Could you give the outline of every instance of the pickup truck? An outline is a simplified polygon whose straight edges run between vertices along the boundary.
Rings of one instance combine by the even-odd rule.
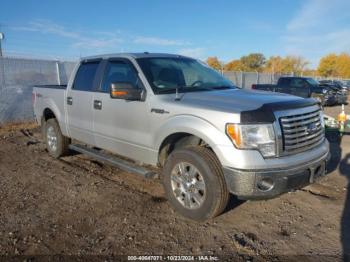
[[[39,86],[33,88],[33,103],[36,120],[41,126],[48,153],[55,159],[68,154],[72,150],[87,154],[99,160],[116,165],[122,169],[149,177],[158,177],[162,180],[167,198],[177,212],[188,218],[199,221],[203,221],[218,215],[225,209],[231,193],[242,199],[268,199],[312,183],[325,174],[325,165],[329,155],[329,144],[325,138],[323,114],[318,101],[283,94],[240,89],[204,63],[192,58],[170,54],[130,53],[95,56],[82,59],[77,65],[67,86]]]
[[[312,78],[302,77],[280,77],[278,80],[277,85],[269,84],[253,84],[252,89],[258,90],[262,90],[276,92],[289,94],[305,98],[313,98],[317,99],[321,101],[322,105],[333,105],[337,103],[337,98],[334,91],[330,87],[320,85],[319,83]]]

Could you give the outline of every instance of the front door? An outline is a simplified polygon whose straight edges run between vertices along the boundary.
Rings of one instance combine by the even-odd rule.
[[[151,150],[150,119],[150,110],[146,99],[143,101],[129,101],[122,99],[115,99],[110,97],[110,89],[111,83],[119,83],[126,82],[131,84],[136,88],[144,88],[136,70],[131,62],[126,59],[115,59],[106,62],[104,73],[99,92],[95,92],[93,100],[94,106],[94,132],[96,144],[100,147],[110,151],[148,164],[152,158],[150,154]]]

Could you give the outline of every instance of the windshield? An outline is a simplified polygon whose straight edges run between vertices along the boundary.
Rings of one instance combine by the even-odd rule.
[[[223,77],[217,72],[206,65],[194,59],[179,57],[162,57],[160,58],[141,58],[137,59],[140,66],[155,94],[170,93],[175,93],[177,88],[179,92],[188,92],[203,91],[221,89],[227,89],[234,88],[233,84],[228,80]]]
[[[309,84],[314,85],[319,85],[319,82],[317,81],[312,78],[306,78],[306,80]]]

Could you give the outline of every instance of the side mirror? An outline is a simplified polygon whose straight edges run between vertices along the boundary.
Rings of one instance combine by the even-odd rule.
[[[135,87],[135,86],[128,82],[121,82],[117,83],[112,83],[110,89],[110,94],[111,98],[116,99],[132,100],[134,101],[141,100],[142,92],[144,90]]]

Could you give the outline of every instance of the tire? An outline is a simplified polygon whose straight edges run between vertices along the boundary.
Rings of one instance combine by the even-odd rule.
[[[69,153],[69,149],[68,147],[71,141],[68,137],[63,136],[59,126],[56,120],[56,119],[53,118],[46,121],[44,128],[44,137],[47,149],[50,155],[55,158],[59,158],[60,157],[68,154]]]
[[[174,150],[167,159],[163,171],[163,182],[167,198],[175,210],[183,216],[190,219],[198,221],[205,221],[221,214],[227,205],[229,198],[229,193],[225,181],[221,165],[215,154],[209,149],[204,147],[196,146]],[[180,168],[184,171],[182,176],[180,176]],[[191,190],[190,194],[185,190]],[[192,198],[188,195],[197,196]]]

